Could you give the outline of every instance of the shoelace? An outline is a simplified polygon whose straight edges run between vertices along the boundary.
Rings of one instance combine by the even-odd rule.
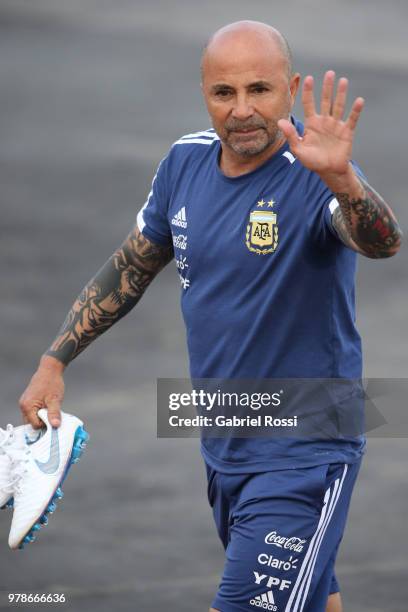
[[[18,447],[14,446],[14,429],[12,425],[8,423],[6,430],[0,429],[0,437],[2,436],[0,443],[0,453],[6,454],[9,458],[11,462],[10,473],[12,478],[5,484],[3,488],[6,493],[11,493],[20,492],[20,483],[21,479],[27,470],[27,465],[31,451],[28,447]]]
[[[14,429],[13,425],[9,424],[8,424],[5,430],[1,428],[0,429],[0,434],[1,438],[0,443],[0,452],[4,447],[12,442],[14,438]]]

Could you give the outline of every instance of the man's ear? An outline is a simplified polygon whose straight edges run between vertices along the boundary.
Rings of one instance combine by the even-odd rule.
[[[299,89],[301,77],[300,73],[296,73],[291,77],[289,86],[290,90],[291,100],[291,106],[293,107],[296,97],[297,94]]]

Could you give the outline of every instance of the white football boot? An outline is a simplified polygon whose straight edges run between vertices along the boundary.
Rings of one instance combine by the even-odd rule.
[[[35,441],[42,435],[41,430],[35,430],[29,424],[16,427],[8,424],[6,430],[0,429],[0,508],[13,507],[13,495],[14,487],[19,477],[18,475],[12,476],[11,472],[12,464],[20,462],[24,457],[26,443],[30,444]]]
[[[75,416],[61,412],[61,424],[59,428],[52,427],[49,422],[46,409],[40,409],[38,413],[39,418],[47,425],[44,435],[30,445],[26,444],[26,453],[23,460],[18,463],[13,464],[12,473],[17,482],[14,488],[14,512],[9,537],[9,545],[12,549],[23,548],[25,544],[35,540],[35,532],[48,523],[48,515],[56,509],[55,501],[63,496],[61,485],[64,480],[71,465],[79,460],[89,436],[83,427],[83,422]]]

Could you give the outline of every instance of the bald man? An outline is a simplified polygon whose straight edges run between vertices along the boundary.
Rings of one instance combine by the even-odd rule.
[[[348,81],[328,71],[324,78],[319,109],[315,106],[313,77],[305,77],[302,88],[304,125],[291,115],[301,76],[293,70],[289,45],[278,31],[265,24],[247,21],[231,24],[217,31],[208,42],[202,57],[202,89],[213,128],[181,136],[160,164],[147,200],[137,217],[137,224],[120,247],[84,289],[20,400],[24,418],[38,428],[38,407],[47,406],[51,423],[58,428],[63,394],[63,370],[85,347],[133,308],[157,273],[174,257],[179,272],[192,378],[258,379],[279,378],[359,378],[361,374],[361,345],[354,321],[354,273],[357,253],[373,258],[388,258],[399,250],[401,233],[394,215],[381,196],[372,189],[351,157],[355,129],[365,101],[358,97],[345,117]],[[365,443],[362,435],[336,440],[202,437],[202,450],[208,477],[208,496],[226,553],[225,568],[211,612],[248,612],[257,608],[277,612],[339,612],[342,606],[333,569]]]

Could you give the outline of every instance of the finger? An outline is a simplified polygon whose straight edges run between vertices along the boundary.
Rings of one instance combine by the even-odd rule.
[[[345,78],[341,78],[338,83],[336,95],[333,106],[332,114],[334,118],[338,120],[342,120],[344,113],[346,103],[348,87],[348,80]]]
[[[323,81],[321,99],[321,115],[329,115],[331,111],[332,104],[333,92],[335,77],[335,72],[331,70],[326,72]]]
[[[294,153],[301,139],[296,130],[293,124],[289,121],[285,119],[278,120],[278,126],[280,130],[281,130],[288,141],[290,148]]]
[[[20,408],[21,410],[24,423],[29,423],[36,429],[41,428],[43,425],[42,421],[38,418],[37,413],[40,408],[44,405],[42,401],[38,400],[28,399],[23,395],[19,401]]]
[[[309,75],[304,79],[302,91],[302,103],[303,105],[305,118],[307,118],[316,115],[314,95],[313,89],[314,85],[314,81],[313,77]]]
[[[48,417],[50,424],[54,427],[59,427],[61,423],[61,411],[60,413],[61,405],[61,400],[55,396],[51,398],[46,398],[45,401],[48,413]]]
[[[360,97],[355,100],[353,104],[349,115],[346,124],[348,128],[352,131],[354,131],[356,127],[357,123],[359,119],[365,103],[364,98]]]
[[[24,414],[23,418],[25,422],[31,424],[31,426],[35,429],[39,429],[44,426],[44,423],[39,419],[38,414],[38,409],[33,407],[33,408],[23,413]]]

